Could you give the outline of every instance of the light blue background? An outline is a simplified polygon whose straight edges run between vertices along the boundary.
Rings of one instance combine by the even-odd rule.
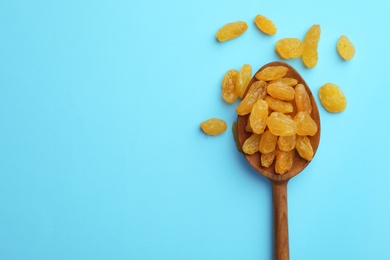
[[[354,259],[389,259],[390,214],[388,109],[390,92],[389,79],[389,1],[286,1],[245,0],[239,1],[203,0],[129,1],[113,0],[53,1],[1,0],[0,9],[0,259],[124,259],[145,260],[272,259],[272,220],[270,183],[251,169],[235,147],[230,127],[236,118],[235,107],[222,101],[220,83],[225,71],[249,63],[256,70],[264,64],[279,59],[274,50],[276,40],[286,37],[302,38],[312,24],[321,24],[318,65],[313,69],[305,69],[300,59],[287,61],[300,72],[315,94],[323,83],[332,82],[341,86],[348,100],[348,108],[342,114],[328,114],[321,106],[322,132],[318,153],[308,168],[288,184],[290,259],[305,260]],[[250,29],[233,41],[218,43],[214,34],[223,24],[237,20],[247,21]],[[199,123],[211,117],[223,118],[230,126],[225,133],[216,137],[205,136],[199,129]],[[337,38],[346,34],[356,46],[356,55],[350,62],[341,61],[335,49]],[[275,36],[264,36],[252,23],[258,13],[266,15],[279,27]]]

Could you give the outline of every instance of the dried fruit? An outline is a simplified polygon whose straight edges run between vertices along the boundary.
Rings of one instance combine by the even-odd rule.
[[[278,137],[274,135],[268,130],[266,130],[262,135],[260,140],[259,147],[259,151],[264,154],[266,154],[274,151],[275,150]]]
[[[286,59],[297,58],[301,56],[303,51],[303,43],[300,39],[296,38],[283,38],[276,43],[276,45],[275,49],[278,54],[281,58]]]
[[[277,28],[273,22],[271,20],[264,16],[260,14],[259,14],[255,17],[254,21],[257,27],[264,33],[270,35],[276,34],[277,30]]]
[[[291,78],[285,77],[283,78],[271,81],[268,83],[270,84],[274,83],[278,83],[290,86],[294,86],[298,84],[298,80],[294,78]]]
[[[237,99],[236,87],[236,83],[239,72],[236,70],[232,69],[232,70],[227,71],[222,81],[222,97],[226,102],[230,103],[234,103]]]
[[[261,80],[268,81],[277,80],[282,78],[287,74],[288,70],[288,68],[284,66],[269,66],[271,67],[267,67],[260,71],[255,74],[256,79]]]
[[[309,161],[312,160],[314,154],[313,149],[311,145],[310,140],[307,136],[297,136],[296,141],[296,149],[299,155],[303,158]]]
[[[216,34],[216,37],[218,41],[222,42],[233,39],[241,35],[248,29],[248,25],[245,22],[241,21],[238,21],[234,22],[228,23],[221,27]]]
[[[270,109],[271,109],[274,111],[285,113],[289,113],[293,112],[294,109],[292,104],[288,102],[283,101],[279,99],[274,98],[270,96],[266,96],[265,100],[267,103]]]
[[[274,82],[276,83],[268,84],[267,87],[267,93],[271,96],[275,98],[287,101],[292,100],[293,100],[295,95],[295,91],[293,87],[289,86],[279,82]]]
[[[337,50],[339,54],[344,60],[348,60],[352,59],[355,53],[355,47],[348,37],[344,35],[341,35],[337,43]]]
[[[227,129],[227,125],[226,122],[220,119],[216,118],[211,118],[201,123],[200,126],[204,133],[209,135],[213,135],[213,136],[221,134]]]
[[[245,128],[245,132],[252,133],[250,137],[245,140],[242,148],[245,153],[249,154],[260,153],[260,162],[263,167],[269,167],[274,164],[276,174],[283,174],[290,170],[294,161],[294,157],[297,149],[301,149],[298,152],[303,159],[311,160],[314,154],[310,142],[310,136],[314,136],[318,130],[317,124],[310,115],[312,110],[311,97],[311,92],[295,78],[285,77],[289,68],[282,66],[273,66],[260,70],[255,76],[259,80],[252,84],[248,90],[247,94],[235,109],[240,116],[249,114]]]
[[[298,84],[295,88],[295,101],[298,113],[299,112],[305,112],[310,115],[312,110],[312,107],[309,95],[305,88],[303,84]]]
[[[275,158],[276,152],[275,150],[271,152],[266,154],[261,154],[261,159],[260,157],[261,163],[261,165],[264,167],[269,167],[273,162]]]
[[[295,149],[294,149],[288,152],[277,150],[276,151],[275,171],[278,174],[283,174],[290,170],[293,164],[293,162],[295,154]]]
[[[318,43],[320,39],[320,26],[318,25],[313,25],[308,31],[305,36],[303,43],[303,46],[302,59],[304,63],[307,68],[311,68],[315,67],[318,61]]]
[[[243,97],[247,88],[248,84],[250,81],[252,77],[252,69],[251,65],[247,64],[244,64],[239,72],[236,84],[236,91],[237,95],[241,98]]]
[[[316,122],[312,119],[310,115],[305,112],[299,112],[295,115],[294,120],[295,121],[297,126],[296,133],[301,136],[307,136],[305,135],[314,136],[317,132],[317,126]]]
[[[243,152],[247,154],[253,154],[259,151],[259,144],[261,136],[261,134],[253,134],[247,139],[246,139],[242,147]]]
[[[250,122],[250,126],[253,132],[259,134],[263,133],[266,126],[266,121],[268,114],[268,105],[266,101],[262,99],[259,99],[254,105],[250,114],[249,118]]]
[[[297,128],[296,122],[290,117],[289,117],[283,113],[279,112],[272,112],[270,116],[267,119],[267,125],[269,129],[274,135],[281,136],[288,136],[296,134]]]
[[[296,142],[296,135],[292,135],[290,136],[280,136],[278,139],[277,143],[278,147],[281,151],[285,151],[287,152],[292,150],[293,149],[294,149]]]
[[[266,95],[266,87],[267,85],[265,81],[255,81],[250,87],[247,94],[245,96],[243,100],[238,104],[236,108],[236,112],[237,114],[242,116],[243,115],[249,114],[251,111],[253,106],[258,99],[263,99]]]
[[[325,83],[319,90],[319,96],[321,103],[326,110],[332,113],[336,113],[344,111],[346,107],[347,103],[346,98],[344,94],[340,88],[336,85],[331,83]]]

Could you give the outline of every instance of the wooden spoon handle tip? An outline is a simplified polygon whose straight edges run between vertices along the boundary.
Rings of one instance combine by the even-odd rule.
[[[273,212],[274,222],[274,260],[289,260],[289,244],[288,227],[287,192],[287,182],[277,183],[272,181]]]

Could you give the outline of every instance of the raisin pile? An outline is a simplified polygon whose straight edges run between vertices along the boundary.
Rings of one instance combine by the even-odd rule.
[[[255,74],[256,81],[250,85],[247,94],[244,98],[238,105],[236,110],[239,115],[245,115],[249,113],[248,124],[245,130],[252,134],[243,142],[242,151],[247,154],[253,154],[259,152],[261,155],[259,163],[264,167],[270,167],[275,160],[275,172],[282,175],[291,169],[296,154],[309,161],[313,159],[313,148],[309,139],[318,132],[318,126],[311,116],[312,107],[309,95],[304,85],[299,83],[297,79],[285,77],[289,68],[282,66],[270,66]]]

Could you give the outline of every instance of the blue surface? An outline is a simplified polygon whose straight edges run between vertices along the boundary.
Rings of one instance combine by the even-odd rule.
[[[319,47],[319,64],[313,69],[305,69],[300,59],[287,61],[301,73],[315,94],[322,83],[331,82],[340,85],[348,100],[348,108],[341,114],[330,114],[321,108],[322,129],[321,144],[315,158],[308,168],[289,183],[288,192],[291,259],[388,259],[390,224],[389,158],[388,111],[390,91],[388,76],[390,54],[387,47],[390,2],[382,0],[374,2],[328,1],[208,1],[119,1],[43,1],[2,0],[0,7],[0,259],[132,259],[137,260],[190,259],[272,259],[271,184],[249,167],[241,154],[236,150],[230,128],[235,119],[235,106],[222,102],[220,82],[226,70],[248,63],[256,69],[268,62],[279,59],[274,50],[276,40],[286,37],[302,38],[311,24],[320,24],[322,32]],[[250,29],[233,41],[218,43],[214,34],[223,24],[237,20],[247,21]],[[199,123],[211,117],[220,117],[228,122],[229,130],[217,137],[206,136],[199,129]],[[335,49],[336,41],[341,34],[348,35],[358,51],[350,62],[341,61]],[[252,20],[259,12],[273,20],[278,27],[277,35],[267,37],[255,28]]]

